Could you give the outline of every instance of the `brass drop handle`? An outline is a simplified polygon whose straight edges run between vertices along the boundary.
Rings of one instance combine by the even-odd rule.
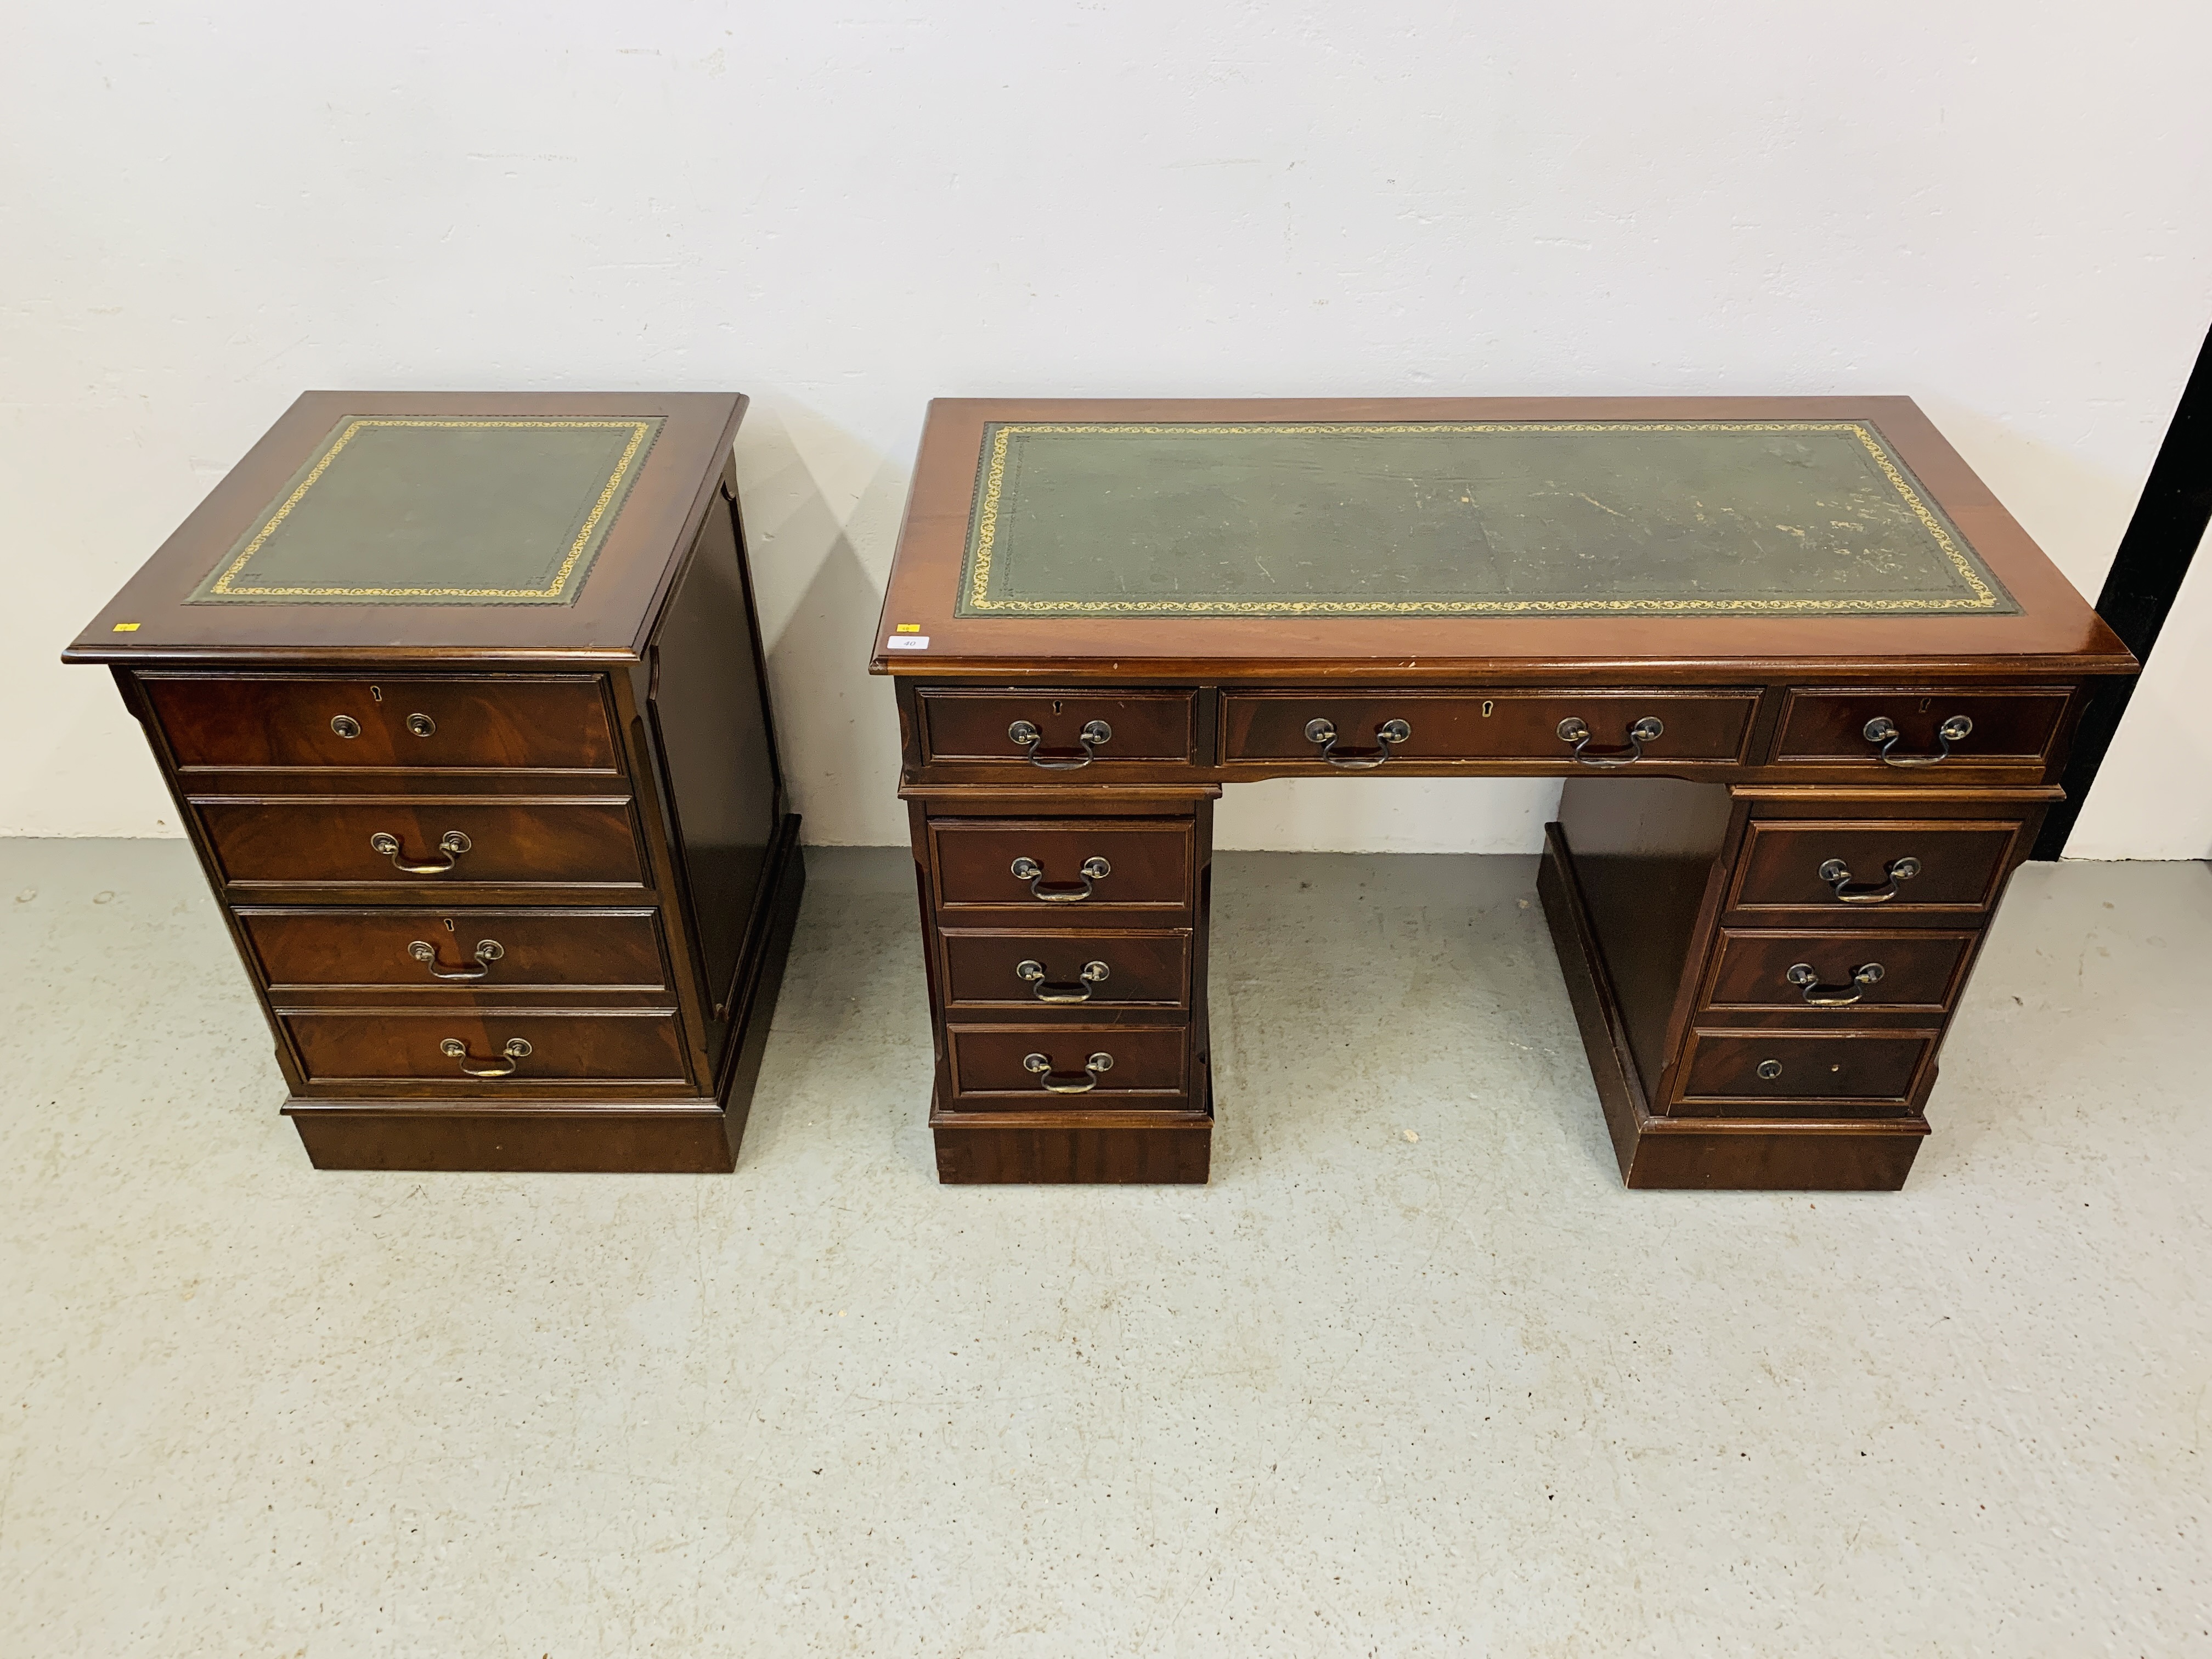
[[[437,951],[430,942],[421,940],[410,942],[407,951],[414,959],[428,965],[431,976],[441,981],[471,981],[483,979],[489,972],[489,964],[504,956],[503,946],[495,939],[483,939],[476,946],[473,956],[477,965],[457,970],[445,970],[436,966]]]
[[[352,716],[342,714],[333,717],[330,722],[331,730],[341,738],[350,739],[359,737],[362,728],[358,721]]]
[[[1111,867],[1106,858],[1095,856],[1086,859],[1079,868],[1079,884],[1045,884],[1042,866],[1031,857],[1018,857],[1010,867],[1016,879],[1029,881],[1031,896],[1045,902],[1070,903],[1080,902],[1092,896],[1095,882],[1104,878],[1111,873]]]
[[[436,728],[435,723],[430,716],[421,713],[410,713],[406,718],[404,723],[410,732],[419,738],[426,738],[434,734]]]
[[[458,856],[471,850],[472,843],[467,836],[457,830],[445,832],[438,843],[444,856],[442,862],[410,862],[401,858],[401,844],[398,837],[386,832],[377,832],[370,836],[370,845],[374,852],[392,858],[397,870],[404,873],[420,875],[435,875],[451,872],[455,866]]]
[[[1044,967],[1036,960],[1023,960],[1013,969],[1018,978],[1031,986],[1037,1001],[1050,1004],[1076,1004],[1089,1001],[1094,988],[1111,976],[1108,963],[1097,959],[1085,963],[1075,982],[1053,982],[1047,980]]]
[[[1880,758],[1888,766],[1905,769],[1934,766],[1950,756],[1952,744],[1965,738],[1972,731],[1972,720],[1961,714],[1945,720],[1937,730],[1938,749],[1933,755],[1899,756],[1893,752],[1902,734],[1894,722],[1881,715],[1870,720],[1862,730],[1865,740],[1880,745]]]
[[[532,1050],[531,1042],[520,1037],[510,1038],[503,1046],[504,1062],[495,1061],[487,1066],[470,1063],[467,1044],[462,1039],[448,1037],[440,1044],[441,1054],[463,1061],[459,1069],[466,1075],[480,1078],[502,1078],[514,1073],[520,1059],[529,1056]]]
[[[1093,748],[1109,743],[1113,733],[1109,724],[1103,720],[1088,720],[1079,733],[1079,750],[1042,750],[1040,728],[1027,720],[1017,720],[1008,727],[1008,739],[1024,749],[1025,757],[1034,767],[1055,770],[1077,769],[1087,766],[1097,757]]]
[[[1098,1074],[1109,1070],[1113,1063],[1110,1054],[1100,1051],[1089,1055],[1083,1073],[1063,1073],[1054,1071],[1051,1061],[1042,1053],[1030,1053],[1022,1062],[1026,1069],[1039,1077],[1042,1087],[1048,1091],[1059,1094],[1079,1094],[1091,1091],[1097,1085]]]
[[[1838,986],[1822,985],[1818,971],[1808,963],[1794,963],[1784,971],[1786,982],[1802,988],[1803,1002],[1814,1007],[1844,1007],[1858,1003],[1865,994],[1865,988],[1881,981],[1886,970],[1879,962],[1869,962],[1854,969],[1849,984]]]
[[[1395,718],[1381,723],[1375,731],[1378,746],[1372,750],[1340,750],[1337,746],[1338,733],[1332,722],[1324,717],[1310,720],[1303,733],[1309,741],[1322,745],[1320,758],[1339,769],[1373,769],[1391,758],[1391,746],[1410,740],[1411,730],[1408,721]]]
[[[1760,1062],[1756,1068],[1758,1077],[1764,1080],[1771,1081],[1780,1078],[1784,1068],[1781,1062],[1778,1060],[1769,1059]]]
[[[1579,764],[1593,767],[1611,768],[1627,766],[1644,758],[1643,745],[1661,737],[1664,731],[1663,722],[1657,716],[1645,716],[1632,723],[1626,731],[1630,752],[1589,753],[1588,748],[1594,737],[1589,726],[1580,717],[1570,716],[1561,721],[1555,731],[1561,740],[1574,744],[1572,757]]]
[[[1909,856],[1891,861],[1884,867],[1885,881],[1882,884],[1854,884],[1849,866],[1839,859],[1831,859],[1820,866],[1818,878],[1831,884],[1838,901],[1850,905],[1887,902],[1898,896],[1898,884],[1915,877],[1922,871],[1921,860]]]

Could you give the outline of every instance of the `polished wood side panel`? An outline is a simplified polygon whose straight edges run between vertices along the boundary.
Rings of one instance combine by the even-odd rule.
[[[447,997],[539,990],[661,991],[669,981],[655,911],[546,908],[280,908],[241,906],[236,913],[263,981],[270,990],[396,988]],[[426,963],[414,947],[428,945],[435,955]],[[497,951],[478,954],[487,941]]]
[[[1633,757],[1629,729],[1648,717],[1662,720],[1662,734],[1641,744],[1650,763],[1740,763],[1759,699],[1758,690],[1510,690],[1461,695],[1422,691],[1346,695],[1340,690],[1225,693],[1222,701],[1223,763],[1305,761],[1330,770],[1305,728],[1317,717],[1334,725],[1339,751],[1378,751],[1377,732],[1391,720],[1404,720],[1411,736],[1389,746],[1390,761],[1404,763],[1490,761],[1547,762],[1574,768],[1577,742],[1559,735],[1563,721],[1579,720],[1590,735],[1585,757],[1616,761]]]
[[[1002,692],[924,690],[919,693],[921,755],[924,763],[951,761],[1029,764],[1025,745],[1012,742],[1008,730],[1017,720],[1030,723],[1040,735],[1038,760],[1072,769],[1103,769],[1100,776],[1111,775],[1115,763],[1131,761],[1188,762],[1194,753],[1194,695],[1189,691],[1113,695],[1080,689],[1042,688]],[[1083,730],[1094,720],[1104,722],[1111,735],[1086,759],[1079,741]]]
[[[951,1009],[1010,1009],[1046,1016],[1129,1008],[1183,1010],[1188,1006],[1190,934],[1187,933],[1026,932],[943,932],[947,1007]],[[1025,963],[1042,971],[1042,980],[1016,972]],[[1106,970],[1103,975],[1091,970],[1094,963]]]
[[[556,1012],[469,1008],[435,1012],[279,1010],[281,1017],[313,1085],[425,1079],[455,1090],[499,1091],[580,1080],[682,1085],[687,1079],[676,1017],[669,1012]],[[448,1040],[464,1042],[467,1054],[456,1058],[441,1050]],[[529,1053],[518,1058],[504,1051],[516,1039],[529,1043]],[[504,1077],[477,1074],[511,1063]]]
[[[236,887],[364,885],[448,890],[496,884],[644,886],[635,829],[628,799],[535,799],[514,801],[447,795],[431,799],[199,799],[192,805],[211,842],[220,878]],[[398,866],[439,863],[444,838],[455,831],[468,837],[468,850],[450,854],[451,868],[441,873],[410,873]],[[377,851],[371,838],[380,834],[398,838],[398,857]]]
[[[770,849],[785,817],[785,793],[769,722],[763,662],[734,495],[726,488],[718,491],[648,655],[647,702],[659,763],[655,769],[678,860],[681,905],[708,996],[708,1020],[715,1038],[731,1007],[757,908],[769,898]]]
[[[415,676],[262,676],[148,672],[140,678],[181,770],[276,768],[439,769],[549,769],[614,774],[620,769],[602,679],[596,676],[489,676],[471,679]]]
[[[1832,764],[1903,781],[1951,782],[1960,771],[1998,766],[2039,778],[2067,708],[2072,687],[2018,688],[2002,690],[1921,687],[1867,688],[1792,688],[1787,696],[1771,757],[1778,764]],[[1956,715],[1970,720],[1972,729],[1932,764],[1900,766],[1882,759],[1881,745],[1863,735],[1869,721],[1887,718],[1900,734],[1892,754],[1894,761],[1925,761],[1942,754],[1937,728]]]

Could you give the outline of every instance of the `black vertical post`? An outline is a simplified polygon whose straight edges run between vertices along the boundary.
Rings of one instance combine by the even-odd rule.
[[[2212,516],[2212,335],[2208,335],[2095,605],[2100,614],[2139,660],[2147,661]],[[2047,860],[2060,857],[2085,799],[2122,720],[2136,682],[2132,677],[2100,681],[2087,699],[2063,781],[2067,797],[2050,811],[2031,856]]]

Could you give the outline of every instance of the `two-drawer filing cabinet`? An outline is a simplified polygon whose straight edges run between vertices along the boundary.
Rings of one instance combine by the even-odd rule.
[[[286,1107],[315,1164],[326,1168],[709,1171],[732,1169],[804,880],[796,816],[787,812],[729,453],[746,400],[730,394],[312,393],[303,396],[70,648],[65,660],[106,664],[151,744],[266,1012],[291,1097]]]

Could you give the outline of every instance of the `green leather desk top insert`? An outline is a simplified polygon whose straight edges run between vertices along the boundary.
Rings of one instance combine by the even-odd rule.
[[[1605,614],[2018,614],[2019,607],[1871,424],[1854,420],[1201,424],[1003,422],[987,427],[956,614],[1324,617]]]
[[[664,421],[659,417],[458,418],[356,416],[343,418],[190,597],[190,604],[568,605],[577,597]]]

